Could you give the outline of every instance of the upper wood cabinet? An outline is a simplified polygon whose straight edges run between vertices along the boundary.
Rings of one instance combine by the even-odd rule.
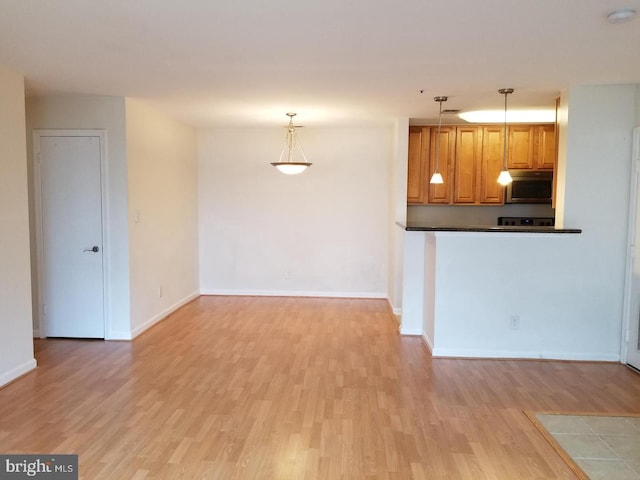
[[[510,169],[533,169],[535,137],[535,127],[528,125],[514,125],[508,127],[508,144],[507,167]]]
[[[455,150],[455,143],[456,131],[455,127],[441,127],[440,132],[440,138],[438,138],[438,128],[432,126],[431,133],[429,163],[428,174],[426,178],[428,195],[426,200],[431,204],[447,204],[451,203],[452,193],[452,179]],[[443,178],[444,184],[430,184],[429,182],[431,177],[436,170],[436,165]],[[437,159],[438,152],[439,147],[439,159]]]
[[[426,174],[428,167],[428,162],[430,135],[430,127],[409,127],[409,133],[408,170],[407,193],[407,202],[417,204],[424,203],[425,199]]]
[[[504,187],[498,184],[497,180],[503,166],[504,148],[504,127],[489,126],[487,127],[481,127],[483,132],[482,153],[480,166],[479,195],[479,203],[488,204],[500,204],[504,203]]]
[[[534,161],[534,168],[549,170],[553,170],[555,166],[557,155],[556,126],[552,124],[553,125],[540,125],[536,127],[537,135],[536,140],[536,145]]]
[[[441,126],[438,167],[444,181],[442,185],[433,185],[429,183],[436,166],[436,152],[438,148],[438,128],[433,126],[409,127],[409,145],[407,199],[408,204],[444,204],[467,205],[500,204],[504,203],[504,188],[496,182],[503,165],[504,147],[504,127],[499,125]],[[507,165],[508,169],[553,170],[556,156],[555,124],[541,124],[539,125],[509,125],[507,131],[509,137],[507,157]]]
[[[555,128],[555,124],[541,124],[539,125],[512,125],[508,127],[509,137],[508,145],[507,168],[514,169],[553,170],[556,156]]]
[[[478,198],[478,170],[480,165],[482,153],[482,131],[476,127],[457,127],[456,132],[456,144],[454,168],[453,182],[454,186],[453,191],[453,203],[460,204],[473,204],[477,202]]]

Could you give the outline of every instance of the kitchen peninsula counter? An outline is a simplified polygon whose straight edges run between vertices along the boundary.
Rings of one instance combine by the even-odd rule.
[[[588,314],[581,307],[590,298],[616,294],[590,289],[580,267],[585,261],[582,252],[586,243],[592,241],[592,235],[584,235],[581,229],[545,226],[439,225],[426,222],[397,222],[403,237],[402,307],[400,333],[421,336],[435,357],[500,358],[549,358],[562,359],[567,345],[555,342],[561,331],[586,327],[578,321],[567,325],[559,320],[567,318],[580,318]],[[566,298],[566,289],[580,289],[580,302]],[[606,354],[598,359],[611,360]]]
[[[561,228],[550,226],[513,226],[503,225],[499,226],[481,225],[435,225],[423,223],[410,223],[404,224],[396,221],[398,226],[402,227],[405,231],[440,232],[474,232],[497,233],[534,233],[557,234],[578,234],[582,233],[582,229],[572,228]]]

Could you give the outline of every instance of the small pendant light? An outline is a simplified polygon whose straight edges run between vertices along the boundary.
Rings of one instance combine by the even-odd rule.
[[[509,88],[499,89],[499,93],[504,95],[504,139],[503,162],[503,168],[499,175],[497,182],[504,187],[512,182],[512,178],[507,168],[507,145],[508,141],[507,122],[507,96],[513,93],[515,89]]]
[[[434,97],[434,101],[439,102],[439,114],[437,135],[436,154],[436,161],[435,170],[430,180],[430,184],[443,184],[444,182],[443,178],[439,170],[440,148],[441,138],[440,134],[441,130],[442,102],[448,101],[448,96],[438,96]]]
[[[293,124],[293,118],[297,113],[285,113],[289,118],[289,123],[287,129],[287,134],[285,143],[278,162],[272,162],[271,164],[281,172],[288,175],[295,175],[303,172],[312,165],[307,159],[303,149],[298,140],[294,125]],[[294,151],[296,146],[297,146],[303,161],[294,161]],[[285,161],[283,161],[285,155],[285,151],[287,156]]]

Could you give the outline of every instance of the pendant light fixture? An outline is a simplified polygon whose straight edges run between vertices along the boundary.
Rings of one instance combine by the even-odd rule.
[[[439,170],[440,149],[441,137],[440,135],[441,131],[442,103],[448,100],[448,96],[438,96],[434,97],[434,101],[439,102],[439,109],[438,128],[437,132],[436,155],[436,159],[435,170],[430,180],[430,184],[443,184],[444,182],[443,178]]]
[[[499,175],[497,182],[504,187],[512,182],[512,178],[507,168],[507,146],[508,142],[507,121],[507,99],[508,95],[514,92],[514,88],[505,88],[498,90],[500,94],[504,95],[504,135],[503,164],[503,168]]]
[[[307,159],[305,154],[298,140],[294,125],[293,124],[293,118],[297,113],[285,113],[289,118],[289,123],[287,129],[287,134],[285,143],[278,162],[272,162],[271,164],[284,174],[291,175],[299,174],[303,172],[312,165]],[[302,161],[294,161],[294,151],[297,145]],[[286,161],[284,159],[286,153]]]

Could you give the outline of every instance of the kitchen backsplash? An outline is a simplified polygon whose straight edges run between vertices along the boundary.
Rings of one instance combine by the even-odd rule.
[[[412,223],[423,223],[435,225],[451,225],[455,226],[474,225],[496,225],[499,216],[519,217],[554,217],[554,209],[549,205],[525,204],[527,205],[481,206],[462,206],[458,205],[452,206],[407,206],[407,222]]]

